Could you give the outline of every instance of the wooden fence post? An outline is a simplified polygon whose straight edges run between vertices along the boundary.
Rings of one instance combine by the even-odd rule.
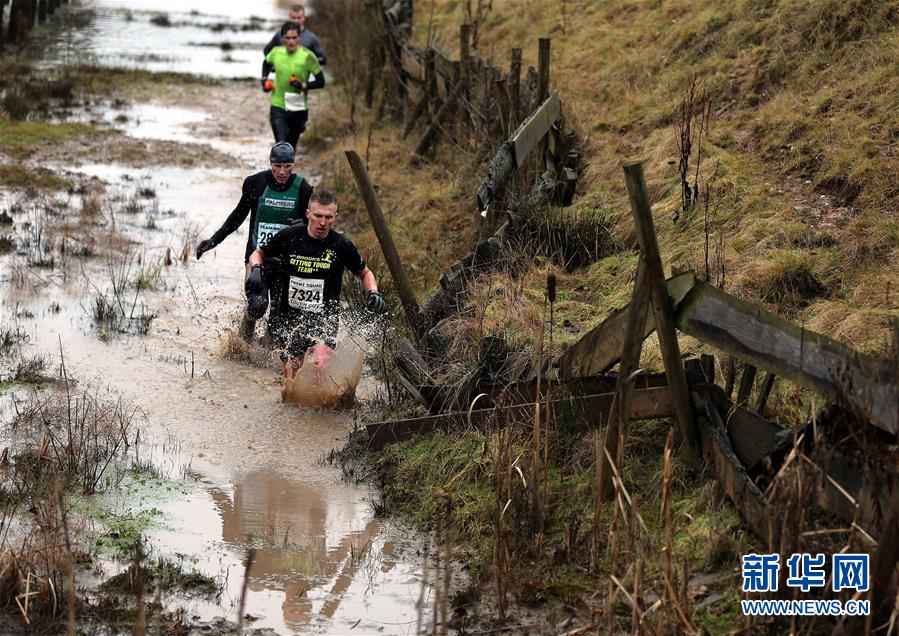
[[[441,129],[441,123],[445,117],[446,113],[450,110],[462,91],[463,82],[459,82],[448,97],[421,138],[413,155],[413,159],[417,161],[424,157],[425,154],[435,140]]]
[[[747,406],[753,387],[757,372],[757,368],[749,363],[743,365],[743,372],[737,393],[736,404]]]
[[[5,34],[3,26],[3,18],[5,7],[8,3],[7,0],[0,0],[0,54],[4,53],[5,43]]]
[[[469,93],[470,71],[469,63],[470,45],[470,24],[462,24],[460,27],[460,65],[461,79],[463,82],[463,94],[467,97]]]
[[[505,139],[511,134],[511,107],[510,98],[507,87],[507,81],[504,79],[499,79],[494,82],[494,91],[500,117],[500,123],[503,139]]]
[[[10,0],[10,7],[7,31],[7,39],[10,44],[15,44],[17,40],[16,37],[16,28],[17,16],[21,2],[21,0]],[[0,24],[2,24],[1,20]]]
[[[699,443],[693,410],[676,333],[671,302],[667,293],[666,284],[655,232],[650,202],[641,161],[624,164],[627,187],[638,238],[647,270],[647,278],[651,293],[653,312],[667,379],[672,396],[679,430],[684,442],[683,448],[688,461],[696,461],[699,456]]]
[[[772,390],[777,376],[769,371],[766,375],[756,401],[754,409],[757,414],[762,415],[766,405],[767,401]]]
[[[509,86],[513,126],[516,126],[521,119],[520,106],[520,84],[521,78],[522,52],[522,48],[513,48],[511,55]]]
[[[425,52],[424,77],[424,89],[423,94],[425,95],[430,108],[435,112],[439,95],[437,87],[436,56],[436,50],[432,47],[428,47]]]
[[[599,504],[607,500],[611,493],[611,479],[612,470],[609,464],[609,456],[615,461],[617,470],[621,470],[620,462],[621,448],[618,444],[622,434],[626,429],[631,415],[631,405],[635,382],[632,376],[639,367],[640,356],[645,335],[645,329],[649,305],[650,295],[645,258],[641,255],[639,259],[631,300],[628,310],[628,320],[616,384],[614,406],[610,412],[604,436],[603,447],[608,454],[604,452],[598,460],[600,464],[597,468],[597,498]]]
[[[533,108],[539,107],[547,97],[549,93],[550,69],[550,38],[540,38],[538,42],[538,79],[536,103]]]
[[[425,335],[421,327],[420,310],[416,300],[407,274],[404,268],[376,195],[364,165],[358,155],[353,150],[347,150],[345,154],[366,207],[402,304],[407,322],[420,341],[424,341]]]

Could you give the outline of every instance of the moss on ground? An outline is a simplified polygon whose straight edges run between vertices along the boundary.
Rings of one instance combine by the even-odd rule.
[[[39,189],[43,191],[63,190],[71,187],[71,183],[67,180],[48,170],[39,168],[35,169],[27,167],[21,164],[14,164],[0,163],[0,185],[7,188],[20,189]],[[2,121],[0,121],[0,128],[2,128]]]
[[[12,159],[21,160],[33,157],[39,150],[46,150],[52,154],[52,148],[63,142],[82,136],[96,134],[96,129],[89,125],[77,123],[66,123],[56,124],[40,121],[17,121],[0,117],[0,152]],[[11,175],[4,173],[4,178]]]

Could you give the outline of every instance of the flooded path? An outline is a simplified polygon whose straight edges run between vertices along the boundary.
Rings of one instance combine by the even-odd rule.
[[[322,456],[341,444],[354,424],[354,411],[314,410],[281,403],[275,365],[259,366],[228,359],[222,352],[242,308],[244,227],[198,262],[192,253],[198,239],[211,235],[238,201],[243,177],[264,168],[270,142],[266,100],[253,80],[221,88],[229,93],[211,114],[162,94],[157,102],[121,104],[100,114],[103,121],[135,138],[208,145],[233,159],[227,165],[181,168],[152,165],[137,167],[90,162],[49,167],[102,180],[107,194],[133,204],[131,213],[101,211],[131,243],[117,246],[119,259],[99,254],[89,259],[68,257],[62,272],[31,272],[28,280],[2,287],[3,312],[28,308],[17,321],[31,336],[27,353],[50,356],[58,364],[61,348],[67,370],[83,384],[110,388],[141,409],[148,421],[147,442],[155,464],[173,478],[188,477],[199,485],[180,498],[153,504],[162,514],[148,541],[159,554],[185,559],[221,583],[223,591],[218,603],[183,599],[187,617],[205,622],[220,616],[236,621],[248,548],[256,551],[249,573],[244,613],[252,617],[247,628],[268,628],[278,633],[415,633],[419,598],[430,598],[422,570],[421,538],[375,519],[370,501],[378,496],[372,489],[344,484],[337,469],[321,465]],[[173,61],[158,62],[160,70],[207,71],[209,47],[195,44],[209,29],[193,23],[214,19],[237,25],[251,23],[243,3],[217,3],[225,17],[205,17],[197,2],[173,2],[169,19],[177,26],[153,27],[136,2],[105,0],[94,8],[102,18],[80,42],[102,59],[116,59],[122,43],[111,36],[117,23],[128,29],[155,29],[173,42]],[[135,294],[137,311],[155,316],[146,335],[108,334],[91,320],[91,303],[121,265],[159,277],[155,284]],[[257,47],[247,53],[254,70],[274,19],[286,10],[277,4],[260,3],[251,9],[265,20],[263,29],[233,31]],[[316,184],[316,167],[298,162],[296,170]],[[358,394],[365,396],[380,389],[364,376]],[[251,68],[249,62],[229,62],[227,76],[236,67]],[[85,206],[84,196],[71,195],[71,206]],[[153,41],[140,31],[117,35]],[[162,265],[167,250],[176,257],[173,265]],[[155,50],[161,58],[167,54],[157,36]],[[178,257],[187,243],[190,255],[183,263]],[[141,504],[122,500],[122,507]]]

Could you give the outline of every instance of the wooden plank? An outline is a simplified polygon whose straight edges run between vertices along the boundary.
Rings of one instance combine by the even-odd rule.
[[[503,405],[523,403],[532,403],[537,400],[536,379],[502,384],[478,383],[477,392],[486,394],[485,400],[487,405]],[[612,374],[580,378],[560,379],[553,379],[553,391],[556,396],[581,396],[613,392],[617,381],[617,376]],[[639,374],[634,380],[635,388],[640,389],[667,387],[667,382],[664,373]],[[546,391],[541,391],[540,400],[546,399]]]
[[[617,363],[620,358],[628,319],[628,305],[623,308],[616,310],[606,319],[583,336],[578,342],[567,349],[559,359],[559,376],[565,378],[587,377],[597,375],[606,371]],[[677,307],[693,286],[695,278],[692,272],[685,272],[669,279],[666,283],[667,290],[673,306]],[[644,339],[656,329],[652,315],[648,313],[644,333]]]
[[[694,287],[677,309],[675,318],[678,328],[685,333],[736,356],[753,365],[811,389],[835,401],[845,400],[869,418],[874,425],[892,434],[896,434],[899,396],[895,361],[885,361],[861,354],[846,346],[820,334],[805,330],[754,305],[736,298],[698,280]]]
[[[757,372],[757,368],[750,364],[744,364],[743,372],[737,394],[736,403],[743,405],[747,404],[753,388]]]
[[[533,417],[534,403],[522,403],[507,407],[477,409],[470,412],[460,411],[437,415],[368,424],[366,428],[369,438],[369,447],[376,448],[391,443],[408,439],[416,435],[457,426],[471,425],[477,427],[488,425],[496,426],[515,419],[529,419]],[[615,393],[604,393],[571,399],[553,400],[552,411],[557,414],[570,413],[578,424],[586,429],[596,417],[607,418]],[[650,419],[671,416],[674,412],[668,389],[664,386],[634,391],[631,419]]]
[[[506,142],[501,147],[489,165],[487,174],[484,180],[476,192],[476,200],[478,209],[485,217],[491,206],[503,193],[515,167],[513,155],[514,151],[510,142]]]
[[[692,397],[697,410],[705,413],[708,419],[703,421],[697,428],[700,440],[703,457],[722,487],[752,531],[764,541],[768,541],[769,521],[767,511],[767,505],[762,492],[749,476],[739,458],[734,451],[717,408],[709,392],[721,390],[711,384],[694,390]]]
[[[597,506],[610,499],[612,494],[611,483],[612,470],[609,459],[613,458],[616,465],[621,466],[621,450],[619,441],[629,422],[634,388],[633,374],[638,370],[650,300],[650,289],[647,283],[647,269],[645,259],[641,257],[638,263],[637,271],[628,312],[628,321],[622,351],[622,357],[615,391],[616,399],[603,435],[603,446],[606,451],[598,459],[599,464],[596,478]],[[602,420],[597,418],[595,426],[602,425]]]
[[[773,452],[781,448],[785,441],[791,442],[792,438],[791,430],[775,422],[766,419],[740,406],[735,406],[722,391],[716,390],[710,394],[715,403],[718,412],[726,414],[725,428],[734,451],[746,468],[750,471],[759,467],[762,461]]]
[[[561,103],[557,93],[553,93],[523,122],[513,134],[510,140],[513,147],[513,160],[516,168],[522,166],[530,152],[542,141],[552,125],[561,114]]]
[[[682,451],[687,460],[692,462],[698,459],[699,445],[689,391],[685,375],[675,327],[673,307],[667,292],[665,277],[655,231],[648,191],[641,162],[631,162],[623,165],[633,217],[642,254],[646,267],[646,280],[651,292],[651,304],[664,365],[675,408],[679,431],[684,441]]]

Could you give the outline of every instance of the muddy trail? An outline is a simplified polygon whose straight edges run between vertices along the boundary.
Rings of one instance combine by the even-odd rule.
[[[149,553],[176,561],[216,582],[218,594],[201,598],[184,592],[160,599],[166,611],[183,610],[184,625],[212,627],[235,621],[245,587],[245,631],[266,630],[276,633],[414,633],[418,601],[429,596],[421,561],[422,538],[374,518],[375,490],[342,482],[340,472],[322,461],[331,449],[341,445],[357,419],[355,409],[317,409],[282,403],[276,364],[257,354],[252,362],[230,354],[242,305],[244,227],[198,262],[192,248],[217,228],[239,198],[243,177],[265,168],[270,139],[267,101],[254,80],[259,51],[285,8],[270,2],[246,8],[240,3],[217,5],[224,15],[211,16],[196,2],[169,3],[166,27],[135,4],[109,1],[85,4],[87,27],[72,37],[68,56],[93,54],[92,63],[141,64],[147,70],[249,78],[205,86],[200,82],[173,83],[150,95],[120,89],[114,97],[56,112],[53,122],[88,122],[128,137],[112,149],[107,136],[65,144],[40,168],[66,176],[79,187],[67,193],[42,194],[5,187],[0,190],[0,206],[11,216],[20,247],[0,257],[6,275],[2,289],[3,322],[26,334],[22,359],[37,360],[50,378],[59,376],[61,365],[78,386],[116,396],[138,411],[143,425],[138,454],[171,484],[142,489],[135,480],[104,495],[105,508],[150,520],[143,533]],[[99,571],[78,579],[84,592],[127,569],[128,563],[106,556]],[[14,384],[1,394],[4,421],[12,418],[32,389]],[[342,326],[339,349],[350,362],[361,357],[368,344]],[[300,154],[295,170],[315,185],[318,179],[314,155]],[[364,401],[381,391],[366,367],[357,393]],[[235,44],[221,48],[222,32]],[[247,571],[244,564],[250,549],[255,554]]]

